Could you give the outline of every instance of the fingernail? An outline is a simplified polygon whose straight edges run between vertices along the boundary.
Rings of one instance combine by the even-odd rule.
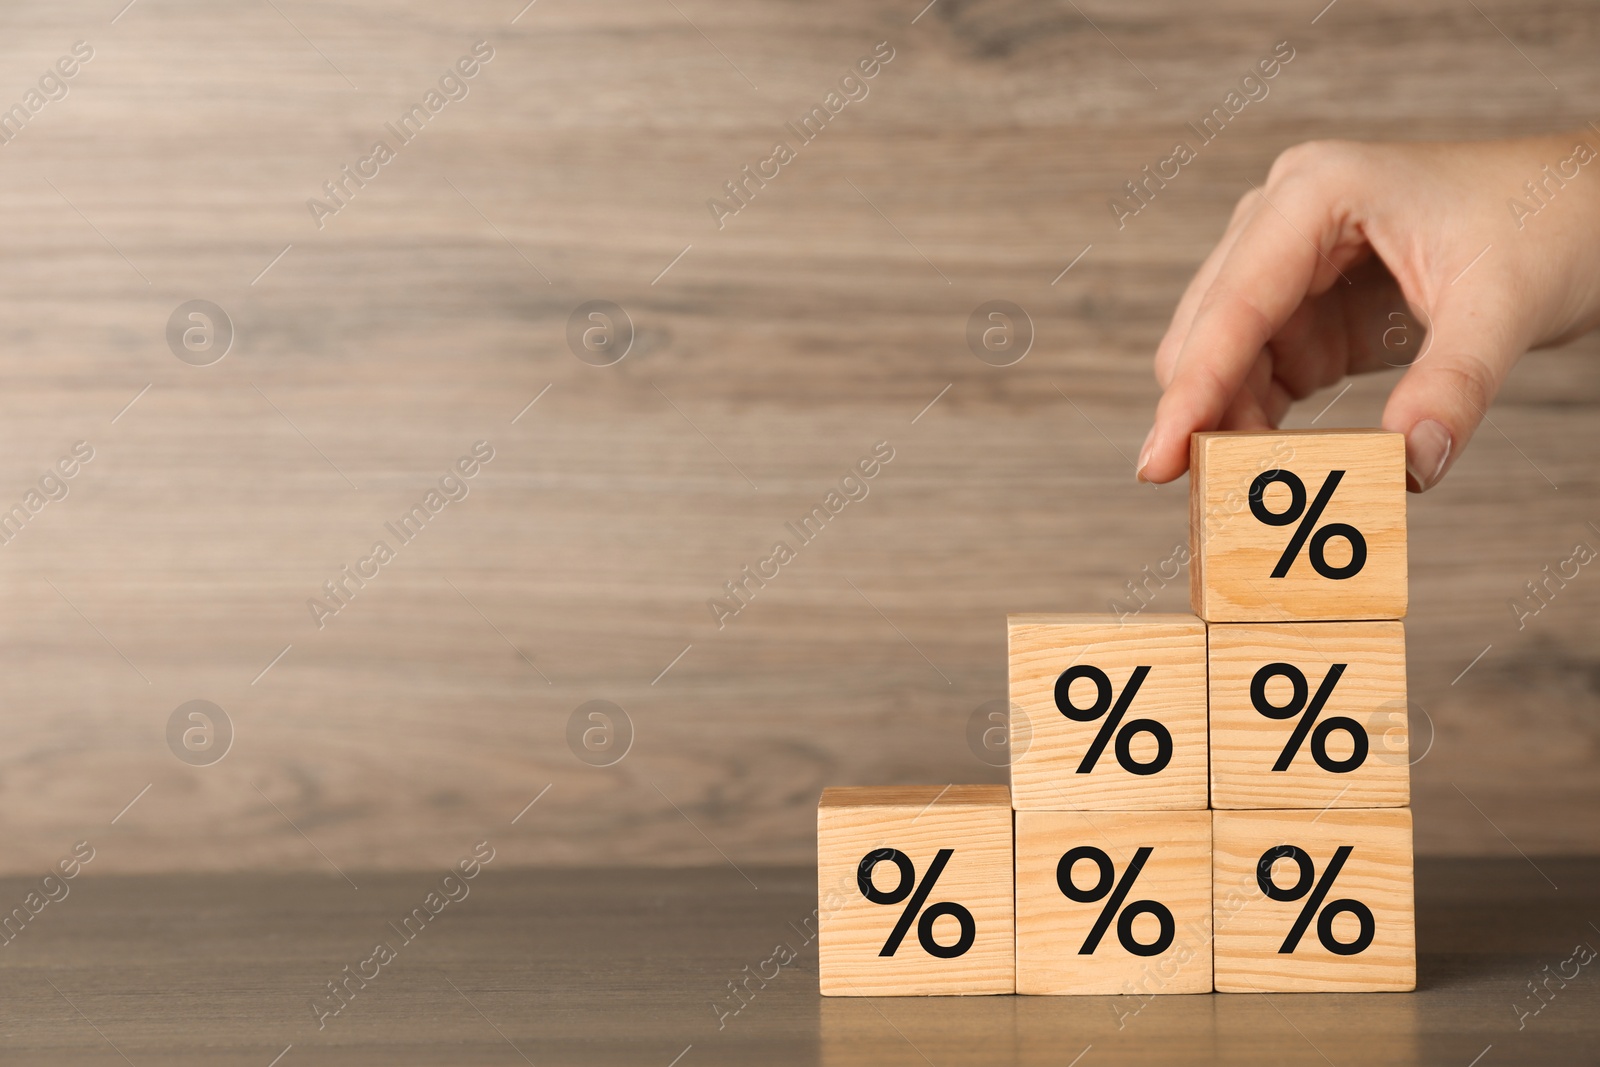
[[[1450,432],[1439,422],[1432,420],[1424,420],[1413,426],[1406,438],[1407,473],[1418,493],[1427,490],[1438,482],[1448,461],[1453,446]]]
[[[1154,425],[1149,432],[1141,448],[1136,468],[1136,479],[1142,482],[1145,481],[1144,472],[1153,451],[1156,435],[1156,429]]]

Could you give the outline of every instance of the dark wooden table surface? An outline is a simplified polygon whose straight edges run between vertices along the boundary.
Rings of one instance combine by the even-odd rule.
[[[1414,995],[1211,995],[1167,997],[835,999],[818,996],[816,943],[806,938],[817,896],[810,868],[485,870],[406,943],[392,929],[437,886],[442,872],[335,877],[260,874],[79,878],[0,949],[0,1060],[7,1064],[307,1065],[312,1064],[601,1064],[696,1067],[712,1064],[1076,1064],[1438,1064],[1452,1067],[1600,1063],[1600,961],[1572,963],[1577,946],[1600,946],[1600,860],[1518,860],[1423,860],[1418,869],[1420,988]],[[313,1003],[336,1004],[326,989],[348,966],[378,974],[319,1026]],[[752,982],[742,1009],[727,987],[752,971],[776,976]],[[380,940],[398,947],[387,965],[363,965]],[[25,897],[29,883],[0,882],[6,901]]]

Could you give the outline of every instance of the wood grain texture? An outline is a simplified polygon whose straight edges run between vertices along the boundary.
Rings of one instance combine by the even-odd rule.
[[[1408,590],[1405,449],[1402,434],[1351,430],[1328,432],[1194,434],[1191,443],[1191,594],[1194,611],[1209,622],[1273,622],[1354,619],[1399,619],[1406,614]],[[1256,482],[1268,475],[1259,503],[1251,499]]]
[[[1024,994],[1122,994],[1134,996],[1212,991],[1211,816],[1209,812],[1057,812],[1019,811],[1016,816],[1017,993]],[[1102,914],[1143,849],[1149,849],[1115,916],[1090,951],[1084,952]],[[1082,895],[1100,898],[1087,901],[1069,900],[1059,882],[1059,867],[1073,849],[1094,849],[1112,865],[1111,879],[1103,877],[1099,858],[1086,853],[1071,864],[1071,885]],[[1120,912],[1132,908],[1134,917],[1127,928],[1134,950],[1121,941]],[[1167,928],[1156,909],[1165,909]]]
[[[1408,742],[1405,626],[1394,622],[1211,625],[1208,629],[1208,671],[1210,730],[1211,802],[1212,808],[1372,808],[1410,804],[1410,750]],[[1334,670],[1338,671],[1313,727],[1298,731],[1309,709],[1274,718],[1255,706],[1255,679],[1263,677],[1260,695],[1268,709],[1280,715],[1295,707],[1310,709]],[[1283,770],[1275,770],[1299,731],[1299,739]],[[1355,733],[1359,732],[1365,754],[1357,761]],[[1318,762],[1319,748],[1329,767]]]
[[[1125,618],[1110,615],[1033,613],[1008,616],[1008,648],[1012,726],[1011,796],[1018,810],[1195,810],[1207,807],[1205,625],[1194,616],[1156,613]],[[1072,714],[1061,706],[1061,679],[1067,678],[1065,698]],[[1120,726],[1114,723],[1122,706]]]
[[[997,994],[1015,992],[1015,958],[1012,807],[1005,786],[834,787],[824,791],[818,809],[818,900],[821,992],[827,996],[884,996]],[[874,857],[867,874],[883,901],[868,900],[857,879],[867,857]],[[894,932],[901,934],[897,946],[889,942]],[[966,915],[950,914],[952,904]]]
[[[1478,138],[1582,127],[1600,111],[1600,9],[1582,0],[1479,1],[1538,70],[1460,0],[1299,6],[1271,0],[995,3],[897,3],[569,2],[508,0],[210,3],[100,0],[0,4],[0,105],[15,103],[79,39],[97,54],[0,154],[0,501],[9,509],[80,439],[96,457],[0,551],[0,870],[35,876],[87,836],[108,872],[406,869],[455,861],[461,843],[495,823],[517,863],[573,866],[811,863],[817,793],[828,784],[1007,780],[967,747],[968,717],[1006,692],[1005,614],[1026,611],[1186,610],[1187,485],[1140,486],[1131,475],[1158,394],[1151,357],[1189,278],[1279,151],[1307,138]],[[1410,504],[1410,657],[1418,850],[1432,854],[1553,855],[1600,851],[1600,584],[1589,567],[1522,628],[1507,603],[1600,523],[1600,338],[1524,358],[1443,484]],[[480,438],[498,452],[470,490],[320,630],[305,606]],[[495,45],[495,60],[321,230],[305,205],[480,38]],[[1297,58],[1151,205],[1120,229],[1107,204],[1282,39]],[[855,101],[720,230],[705,204],[884,39],[897,54]],[[883,439],[896,458],[723,629],[706,606]],[[232,352],[209,368],[180,363],[166,346],[168,317],[195,297],[218,302],[236,326]],[[592,298],[622,304],[637,329],[632,351],[612,368],[584,364],[567,347],[568,316]],[[206,768],[180,763],[165,742],[173,709],[199,697],[223,707],[237,734],[226,759]],[[1287,416],[1297,427],[1377,424],[1398,368],[1312,395]],[[567,746],[568,717],[591,699],[614,700],[632,718],[632,751],[614,767],[587,766]],[[1033,323],[1032,350],[1009,368],[980,362],[966,345],[968,315],[993,298],[1017,302]]]
[[[1216,811],[1213,816],[1215,987],[1220,992],[1347,992],[1408,991],[1416,987],[1417,972],[1411,811],[1400,809],[1301,811]],[[1302,863],[1280,858],[1271,867],[1271,885],[1297,899],[1273,899],[1258,882],[1260,865],[1270,850],[1288,846],[1302,851]],[[1289,939],[1305,910],[1321,896],[1318,909],[1292,946]],[[1371,915],[1371,931],[1364,948],[1359,947],[1365,934],[1358,912],[1364,907]],[[1324,893],[1317,892],[1331,870],[1335,876]],[[1336,866],[1336,856],[1350,848],[1342,866]],[[1330,916],[1328,929],[1323,930],[1322,915]],[[1332,951],[1330,943],[1349,951]]]
[[[1570,958],[1575,943],[1598,941],[1587,925],[1600,910],[1600,864],[1593,859],[1442,860],[1423,857],[1417,867],[1419,988],[1409,995],[844,998],[818,996],[814,869],[747,866],[755,890],[726,863],[704,869],[592,868],[537,870],[488,867],[473,888],[321,1031],[306,1003],[438,882],[439,871],[351,872],[358,892],[333,875],[281,872],[107,878],[90,869],[0,956],[0,1057],[19,1066],[264,1067],[293,1043],[277,1067],[435,1067],[442,1064],[664,1067],[691,1046],[678,1065],[813,1067],[1060,1067],[1093,1045],[1078,1067],[1100,1060],[1130,1067],[1260,1067],[1465,1065],[1493,1044],[1483,1061],[1570,1067],[1592,1064],[1600,1029],[1600,987],[1588,968],[1537,1006],[1527,985]],[[18,901],[33,880],[5,879],[0,899]],[[769,964],[779,944],[797,953],[787,966]]]

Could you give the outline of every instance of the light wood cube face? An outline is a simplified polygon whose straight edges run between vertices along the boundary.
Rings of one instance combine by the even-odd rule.
[[[1204,811],[1114,813],[1021,811],[1016,814],[1016,992],[1024,994],[1152,994],[1209,992],[1212,988],[1211,814]]]
[[[1213,818],[1215,985],[1219,992],[1321,991],[1326,992],[1399,991],[1415,989],[1416,968],[1411,810],[1217,811]]]
[[[1199,810],[1207,807],[1206,631],[1203,622],[1191,615],[1144,615],[1120,621],[1113,615],[1023,614],[1008,617],[1009,683],[1012,714],[1026,719],[1027,750],[1014,751],[1010,770],[1013,805],[1020,810]]]
[[[818,812],[819,942],[821,991],[824,995],[851,996],[1002,994],[1015,990],[1014,896],[1012,808],[1005,786],[954,785],[950,786],[855,787],[824,789]]]
[[[1401,622],[1212,625],[1208,634],[1212,806],[1219,809],[1368,808],[1403,806],[1409,803],[1409,759],[1404,627]]]
[[[1191,592],[1194,611],[1209,622],[1273,622],[1403,618],[1407,607],[1407,564],[1404,436],[1380,431],[1281,431],[1270,433],[1201,433],[1191,437]]]

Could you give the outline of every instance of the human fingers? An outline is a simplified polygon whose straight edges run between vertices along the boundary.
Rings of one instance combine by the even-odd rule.
[[[1270,180],[1262,196],[1267,209],[1257,211],[1245,224],[1201,300],[1178,353],[1170,381],[1157,408],[1155,421],[1138,459],[1138,476],[1148,481],[1169,482],[1187,468],[1189,434],[1220,425],[1258,354],[1308,296],[1318,294],[1335,282],[1345,281],[1338,262],[1354,263],[1365,243],[1349,233],[1343,169],[1302,167],[1290,164],[1285,178]]]
[[[1162,340],[1158,345],[1154,367],[1157,380],[1164,390],[1170,383],[1182,343],[1189,331],[1202,300],[1247,223],[1264,204],[1260,192],[1253,190],[1239,200],[1222,237],[1218,241],[1189,282],[1175,310]]]
[[[1389,396],[1383,416],[1382,427],[1405,434],[1408,489],[1422,493],[1440,482],[1475,431],[1507,374],[1527,348],[1528,341],[1517,324],[1522,320],[1506,302],[1514,299],[1502,285],[1481,285],[1455,293],[1433,311],[1425,355],[1408,369]]]

